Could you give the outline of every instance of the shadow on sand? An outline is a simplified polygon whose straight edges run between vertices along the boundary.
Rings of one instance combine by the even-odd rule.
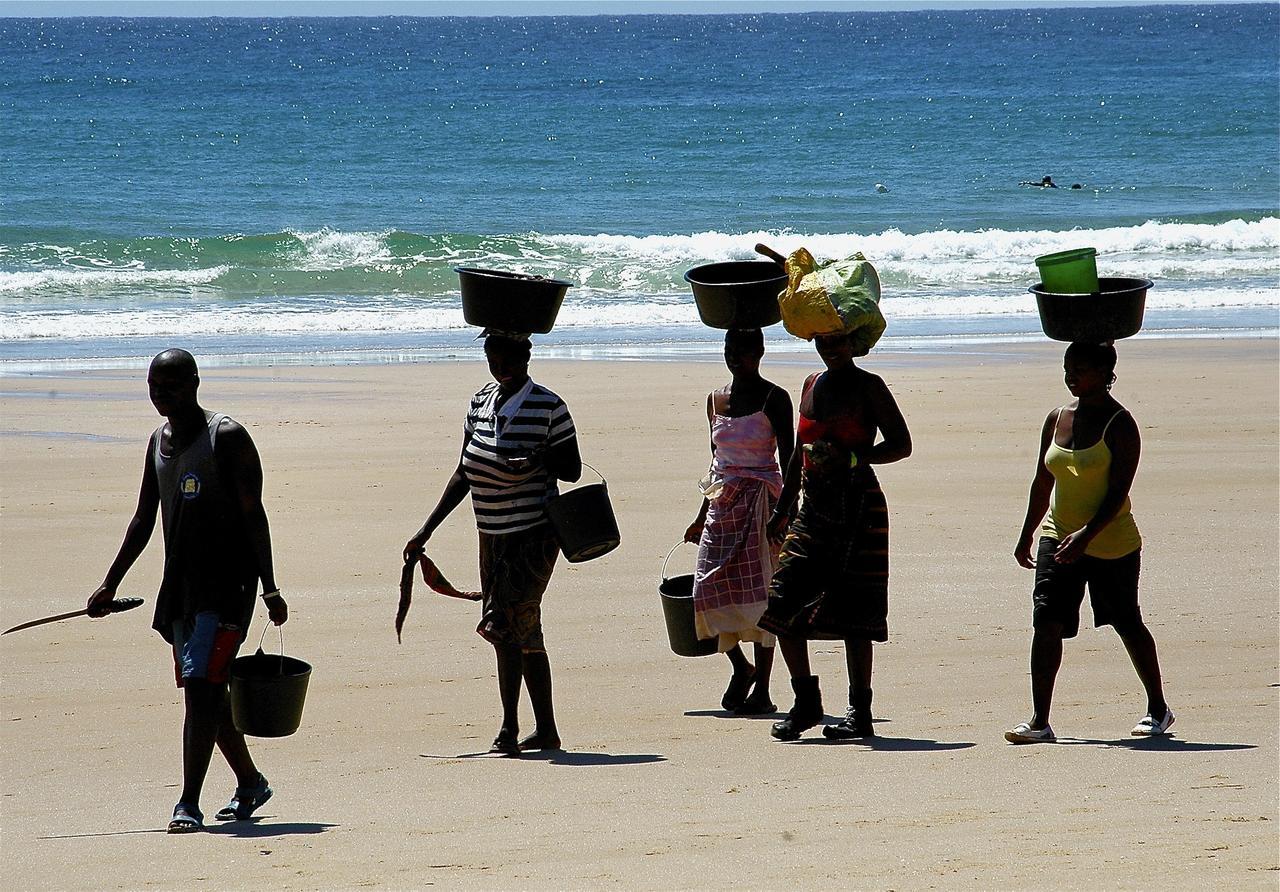
[[[533,750],[520,753],[517,757],[485,752],[477,752],[452,755],[424,753],[419,754],[420,758],[447,760],[492,759],[511,759],[529,762],[543,762],[554,765],[571,766],[612,766],[649,764],[667,761],[666,757],[658,754],[617,754],[583,751],[551,750]]]
[[[1171,752],[1200,752],[1256,749],[1257,745],[1241,743],[1221,743],[1186,741],[1168,735],[1155,737],[1132,737],[1106,740],[1082,738],[1058,737],[1055,743],[1045,745],[1085,745],[1110,748],[1121,748],[1142,751]]]
[[[325,823],[305,822],[262,823],[260,817],[254,817],[246,820],[210,825],[206,824],[206,832],[243,838],[263,838],[296,835],[310,835],[322,833],[340,825]]]
[[[785,711],[775,711],[770,713],[752,714],[740,714],[722,709],[706,709],[702,710],[689,710],[682,713],[687,717],[755,720],[766,719],[775,721],[785,715]]]
[[[919,739],[903,737],[890,737],[878,736],[866,738],[844,739],[829,739],[820,735],[813,737],[803,737],[798,740],[786,742],[795,745],[856,746],[866,749],[895,752],[935,752],[967,749],[977,745],[972,742],[946,742],[929,739]]]
[[[260,823],[262,817],[255,817],[247,820],[223,823],[206,823],[203,832],[247,838],[263,838],[280,836],[317,834],[340,825],[332,824],[304,822]],[[166,828],[146,828],[59,835],[48,835],[35,838],[45,840],[55,840],[106,837],[148,833],[167,834]]]

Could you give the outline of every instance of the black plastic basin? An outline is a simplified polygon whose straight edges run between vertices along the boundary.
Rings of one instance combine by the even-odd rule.
[[[1133,336],[1142,328],[1146,293],[1153,283],[1147,278],[1099,278],[1099,291],[1089,294],[1063,294],[1045,291],[1041,282],[1028,289],[1036,298],[1043,330],[1048,337],[1061,341],[1105,342]]]
[[[566,292],[572,283],[534,275],[468,267],[454,267],[459,276],[464,319],[468,324],[514,332],[546,333],[551,331]]]
[[[780,322],[781,315],[777,299],[788,280],[782,265],[770,261],[732,261],[702,265],[686,271],[684,277],[691,287],[702,322],[707,326],[719,329],[746,328],[762,328]]]

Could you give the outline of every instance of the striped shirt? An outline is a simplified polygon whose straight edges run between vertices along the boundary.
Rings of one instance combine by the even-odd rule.
[[[485,385],[473,396],[464,427],[466,442],[462,460],[463,473],[469,485],[478,529],[487,534],[505,534],[533,528],[548,522],[545,508],[548,497],[557,494],[556,481],[548,475],[540,460],[525,468],[511,466],[509,461],[568,441],[577,435],[567,406],[558,395],[530,380],[498,408],[497,403],[501,395],[496,382]]]

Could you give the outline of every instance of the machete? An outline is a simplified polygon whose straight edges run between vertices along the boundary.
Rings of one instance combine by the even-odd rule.
[[[89,614],[89,608],[79,610],[25,622],[6,630],[2,634],[6,634],[42,625]],[[112,600],[104,605],[109,613],[118,613],[138,607],[143,603],[143,599],[131,597]]]

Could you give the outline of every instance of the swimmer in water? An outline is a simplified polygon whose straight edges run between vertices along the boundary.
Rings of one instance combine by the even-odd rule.
[[[1040,182],[1030,181],[1021,181],[1018,185],[1025,186],[1033,186],[1043,188],[1059,188],[1052,180],[1051,176],[1045,175]]]

